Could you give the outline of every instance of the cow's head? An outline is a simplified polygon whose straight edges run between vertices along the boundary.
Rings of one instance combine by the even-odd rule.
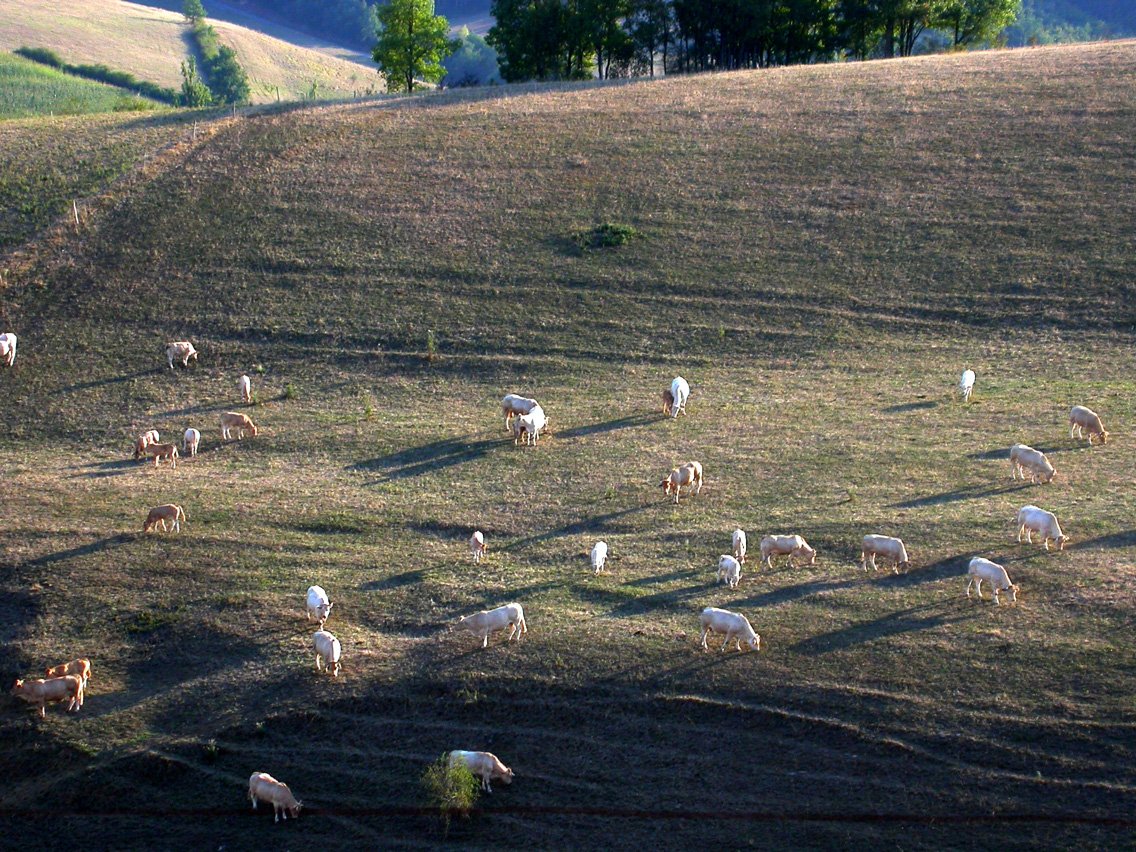
[[[252,436],[257,436],[259,431],[256,425],[250,423],[249,428]]]
[[[24,687],[24,680],[17,678],[15,681],[11,690],[11,694],[15,695],[22,691]]]
[[[1068,540],[1068,537],[1064,535],[1058,535],[1055,540],[1057,544],[1059,550],[1063,550],[1065,544]]]
[[[760,637],[758,634],[754,633],[753,637],[748,641],[749,647],[753,650],[760,651]]]
[[[815,564],[816,552],[814,548],[806,544],[800,549],[802,554],[808,557],[810,565]]]

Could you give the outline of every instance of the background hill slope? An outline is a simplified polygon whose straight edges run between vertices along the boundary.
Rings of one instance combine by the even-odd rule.
[[[11,50],[22,46],[51,48],[72,64],[100,63],[164,86],[180,88],[180,63],[188,54],[187,31],[180,13],[116,0],[79,0],[60,8],[29,0],[0,0],[0,15],[6,22],[0,33],[0,49]],[[330,48],[323,50],[307,47],[226,22],[213,22],[222,43],[232,46],[249,75],[253,102],[277,101],[277,88],[282,99],[297,99],[309,94],[313,82],[320,97],[347,97],[381,85],[375,66],[346,60],[347,52]],[[311,43],[311,38],[299,37],[300,42]]]
[[[447,748],[491,749],[518,772],[471,821],[456,823],[451,842],[482,849],[531,836],[546,848],[611,844],[687,849],[711,836],[733,846],[1122,846],[1136,799],[1132,736],[1134,559],[1132,312],[1136,47],[1130,43],[709,76],[626,85],[501,90],[229,118],[117,185],[78,238],[53,232],[6,264],[3,322],[22,337],[16,366],[0,371],[7,407],[0,448],[10,495],[0,506],[0,673],[10,678],[82,652],[95,658],[95,681],[81,714],[36,721],[9,701],[0,728],[12,780],[0,794],[0,820],[35,818],[48,807],[93,845],[136,844],[158,832],[173,845],[256,847],[270,830],[296,848],[396,846],[441,844],[413,779]],[[302,593],[313,582],[330,591],[346,669],[338,681],[314,676]],[[531,630],[522,642],[476,651],[472,637],[445,631],[459,615],[511,600],[524,604]],[[697,614],[707,604],[744,611],[764,638],[760,655],[700,651]],[[310,808],[296,824],[272,827],[242,801],[249,773],[264,770],[288,782]],[[175,439],[188,425],[203,431],[203,453],[171,470],[132,462],[128,441],[146,427]],[[549,411],[553,432],[525,450],[506,440],[497,408],[507,390],[536,395]],[[1015,608],[964,598],[966,561],[976,552],[1004,563],[1023,594]],[[1072,542],[1060,553],[1015,544],[1012,516],[1025,502],[1055,510]],[[860,571],[858,542],[866,531],[903,536],[915,564],[907,575]],[[815,566],[759,568],[756,543],[772,532],[801,532],[820,552]],[[239,374],[253,376],[259,437],[221,445],[217,415],[236,406]],[[1046,450],[1059,472],[1049,487],[1011,481],[1005,450],[1018,440]],[[750,532],[751,557],[738,590],[716,584],[713,571],[735,525]],[[676,507],[663,499],[658,479],[691,457],[705,464],[706,487]],[[605,220],[633,225],[643,236],[615,251],[581,251],[571,237]],[[1099,410],[1114,436],[1093,449],[1068,438],[1067,409],[1078,402]],[[138,535],[146,508],[169,500],[184,504],[190,520],[179,536]],[[686,418],[662,419],[658,394],[679,373],[695,388]],[[192,338],[202,356],[188,371],[165,367],[165,341]],[[950,397],[964,365],[980,376],[972,406]],[[612,547],[608,573],[592,575],[585,554],[600,537]],[[464,542],[476,527],[490,540],[489,562],[472,566]]]

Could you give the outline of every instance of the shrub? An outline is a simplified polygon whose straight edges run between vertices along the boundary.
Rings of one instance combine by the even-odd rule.
[[[451,819],[456,814],[467,819],[480,794],[480,783],[464,764],[449,766],[448,753],[443,753],[439,759],[428,766],[423,773],[421,779],[428,808],[437,808],[442,824],[444,834],[448,834]]]
[[[172,89],[163,87],[147,81],[139,80],[129,73],[115,70],[101,64],[88,64],[72,65],[64,62],[60,56],[49,49],[22,47],[13,52],[28,59],[57,69],[76,76],[94,80],[118,87],[132,90],[138,95],[170,104],[176,103],[177,93]],[[135,109],[149,107],[129,107]]]
[[[589,230],[578,232],[573,236],[573,240],[583,249],[595,249],[616,247],[624,245],[632,240],[643,236],[641,232],[631,226],[607,222],[596,226]]]

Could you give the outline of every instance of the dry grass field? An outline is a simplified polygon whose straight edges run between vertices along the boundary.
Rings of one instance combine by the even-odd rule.
[[[95,669],[83,711],[38,717],[11,698],[0,715],[8,781],[0,792],[0,823],[8,832],[52,814],[60,848],[80,833],[89,848],[565,848],[1131,848],[1136,808],[1136,657],[1131,640],[1136,600],[1134,298],[1136,45],[1126,43],[603,85],[519,88],[252,115],[222,123],[109,190],[78,237],[61,228],[7,258],[0,317],[21,339],[16,366],[0,369],[5,497],[0,503],[0,673],[7,681],[83,653]],[[428,762],[451,748],[492,750],[517,772],[444,838],[416,780]],[[815,566],[765,569],[752,556],[736,591],[714,582],[717,559],[740,524],[754,554],[763,533],[800,532],[820,551]],[[338,680],[316,676],[302,597],[312,582],[328,590],[346,667]],[[460,615],[515,599],[524,605],[531,630],[522,642],[487,647],[447,629]],[[745,612],[763,639],[760,653],[701,651],[697,613],[708,604]],[[502,431],[498,399],[511,390],[541,399],[553,429],[535,448],[514,447]],[[169,441],[191,425],[205,436],[200,456],[160,470],[128,458],[132,437],[152,426]],[[1003,563],[1022,591],[1015,607],[965,599],[965,565],[975,553]],[[306,806],[298,822],[275,826],[243,798],[252,771],[286,780]],[[1071,543],[1060,553],[1015,544],[1013,513],[1027,502],[1055,510]],[[858,541],[868,531],[902,536],[915,563],[907,574],[861,572]],[[1059,474],[1048,487],[1011,481],[1006,450],[1020,440],[1047,451]],[[706,467],[703,493],[671,505],[657,484],[674,465],[694,457]],[[580,251],[572,235],[607,220],[634,226],[643,236],[616,250]],[[1102,447],[1069,440],[1067,410],[1079,402],[1097,409],[1112,434]],[[179,502],[189,515],[181,535],[139,534],[148,506]],[[693,386],[688,417],[663,419],[658,395],[678,373]],[[218,415],[243,409],[262,427],[260,437],[221,444]],[[202,354],[187,370],[166,368],[164,342],[188,337]],[[586,554],[600,537],[611,547],[607,573],[592,575]],[[475,567],[465,544],[473,528],[486,532],[489,560]],[[951,396],[964,366],[979,375],[971,405]],[[255,404],[238,403],[239,374],[253,376]]]
[[[10,51],[22,46],[50,48],[71,64],[102,64],[163,86],[181,88],[180,63],[189,55],[190,41],[182,14],[119,0],[75,0],[66,4],[47,4],[39,0],[0,0],[0,49]],[[368,89],[382,89],[376,66],[370,69],[322,51],[301,46],[228,22],[212,21],[222,43],[232,47],[249,76],[254,104],[307,97],[314,82],[317,95],[322,98],[351,97]]]

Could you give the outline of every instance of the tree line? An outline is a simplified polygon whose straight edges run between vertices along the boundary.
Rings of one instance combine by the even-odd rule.
[[[491,10],[496,22],[487,40],[498,52],[501,75],[506,81],[619,77],[734,69],[876,57],[909,56],[925,33],[935,32],[946,46],[958,49],[992,40],[1017,17],[1022,0],[493,0]]]

